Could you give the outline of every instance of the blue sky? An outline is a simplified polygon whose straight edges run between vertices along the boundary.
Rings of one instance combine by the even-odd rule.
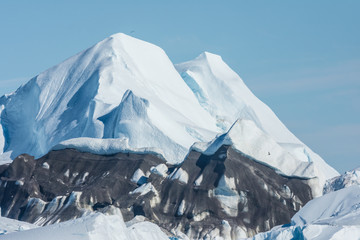
[[[340,172],[360,166],[360,13],[360,1],[333,1],[329,0],[307,1],[173,1],[56,1],[22,1],[2,0],[0,6],[0,95],[13,91],[21,84],[41,72],[114,33],[122,32],[155,44],[163,48],[174,63],[190,60],[202,52],[207,51],[218,54],[238,73],[253,92],[262,100],[269,105],[291,131]]]

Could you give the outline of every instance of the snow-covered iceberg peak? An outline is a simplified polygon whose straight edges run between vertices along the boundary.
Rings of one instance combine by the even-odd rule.
[[[81,137],[100,138],[112,137],[107,132],[128,135],[130,148],[147,147],[164,148],[165,142],[158,146],[154,140],[159,134],[174,142],[176,147],[169,150],[175,155],[174,151],[183,150],[176,154],[178,158],[169,160],[175,162],[182,161],[187,149],[196,141],[203,139],[209,139],[219,130],[210,114],[201,107],[193,93],[184,82],[163,50],[155,45],[146,42],[123,34],[116,34],[107,38],[88,49],[41,73],[8,97],[1,98],[0,103],[1,114],[0,125],[1,132],[0,143],[0,153],[12,151],[11,159],[24,152],[38,157],[44,154],[57,144],[68,139]],[[100,119],[112,112],[123,117],[130,117],[130,111],[136,112],[132,117],[137,116],[137,121],[125,123],[125,119],[117,121],[110,127]],[[139,130],[145,125],[136,125],[147,122],[148,129],[158,129],[158,135],[145,135],[151,131],[146,131],[141,135],[141,139],[150,139],[144,144],[139,142]],[[139,110],[144,110],[146,114],[140,114]],[[118,127],[120,123],[128,128]],[[143,102],[146,106],[138,108]]]
[[[224,62],[220,56],[206,52],[201,54],[194,60],[176,65],[176,68],[196,97],[203,108],[207,110],[211,115],[217,119],[217,124],[225,130],[229,128],[236,119],[240,118],[245,119],[249,119],[255,122],[258,127],[272,136],[276,141],[280,142],[301,143],[281,122],[268,106],[259,100],[248,88],[240,77]]]
[[[122,34],[115,34],[38,75],[12,94],[0,98],[0,154],[14,158],[20,154],[27,153],[38,158],[61,142],[63,147],[68,139],[79,139],[79,145],[71,141],[71,146],[79,146],[83,149],[91,149],[83,145],[90,139],[126,139],[129,149],[159,149],[169,163],[179,163],[183,160],[190,146],[195,142],[208,142],[217,134],[226,132],[237,118],[250,120],[259,131],[270,138],[261,137],[262,144],[274,146],[279,149],[283,147],[286,151],[279,151],[278,161],[275,153],[265,156],[269,165],[280,170],[285,174],[295,175],[300,174],[278,166],[285,164],[284,156],[293,155],[296,160],[320,163],[325,167],[318,175],[326,170],[323,178],[331,178],[337,173],[293,135],[267,106],[254,96],[241,79],[218,55],[205,52],[194,60],[174,66],[162,49],[150,43]],[[251,150],[255,143],[247,143],[250,148],[240,150],[256,159],[265,162],[259,152]],[[102,149],[107,149],[110,142],[106,140]],[[260,140],[256,138],[244,138],[250,141]],[[237,130],[236,123],[232,131]]]

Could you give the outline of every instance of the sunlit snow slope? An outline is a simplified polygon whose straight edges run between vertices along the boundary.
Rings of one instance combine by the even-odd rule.
[[[279,142],[296,143],[301,143],[283,124],[272,111],[269,107],[259,100],[247,87],[239,76],[224,62],[220,56],[207,52],[203,53],[194,60],[175,65],[184,80],[194,93],[201,105],[217,120],[217,124],[225,130],[229,128],[237,118],[249,119],[255,122],[257,126],[273,136],[275,140]]]
[[[121,34],[116,34],[54,67],[40,74],[9,96],[5,96],[0,100],[2,134],[0,141],[2,152],[12,151],[11,159],[22,153],[28,153],[38,157],[44,154],[61,141],[78,137],[109,138],[128,138],[129,146],[134,148],[155,147],[162,149],[168,161],[173,162],[180,162],[187,152],[190,145],[194,142],[212,137],[218,130],[211,115],[202,108],[193,94],[179,75],[162,49],[149,43]]]
[[[277,145],[275,152],[281,155],[281,159],[274,162],[282,162],[287,161],[286,165],[278,169],[289,175],[300,175],[306,164],[313,162],[315,166],[313,171],[313,175],[319,175],[322,185],[328,177],[339,175],[335,170],[327,165],[324,160],[310,149],[292,134],[267,105],[260,101],[247,87],[239,76],[224,62],[220,56],[206,52],[191,61],[175,65],[178,71],[203,107],[206,110],[216,119],[218,126],[225,130],[231,126],[236,119],[244,119],[251,120],[256,125],[246,122],[236,123],[235,126],[241,125],[243,131],[235,133],[236,129],[232,131],[233,143],[241,141],[254,146],[244,151],[259,154],[257,150],[261,148],[267,153],[271,153],[265,159],[274,158],[271,154],[274,144],[266,141],[270,139]],[[250,154],[249,155],[271,166],[277,167],[284,163],[277,163],[273,164],[274,160],[271,161],[260,159],[256,155]],[[248,134],[253,136],[258,135],[266,135],[267,140],[259,141],[255,142]],[[302,166],[296,170],[294,166]],[[293,166],[294,160],[297,162]],[[261,155],[261,158],[266,157]],[[288,174],[291,172],[295,174]]]
[[[214,138],[216,134],[226,132],[236,120],[238,125],[244,123],[236,119],[246,119],[254,123],[240,126],[250,132],[256,129],[266,136],[265,140],[272,139],[270,143],[265,143],[260,146],[265,152],[269,152],[267,146],[274,146],[297,163],[293,166],[314,167],[314,176],[318,176],[322,184],[326,179],[336,176],[337,172],[329,166],[291,133],[268,107],[253,95],[240,78],[219,56],[209,53],[204,53],[194,60],[174,66],[162,49],[154,45],[123,34],[115,34],[90,48],[41,73],[15,92],[0,98],[0,152],[3,158],[10,156],[13,160],[18,154],[26,153],[40,157],[54,147],[58,149],[69,147],[74,147],[95,152],[106,149],[112,152],[122,151],[126,148],[161,153],[169,163],[181,163],[193,142],[207,142]],[[281,172],[291,175],[301,176],[301,169],[290,170],[282,168]],[[253,141],[244,135],[235,134],[237,141]],[[277,164],[259,159],[257,154],[253,158],[277,168]],[[112,139],[101,142],[97,139]],[[279,161],[273,155],[273,162]],[[249,142],[251,146],[257,142]],[[286,156],[282,161],[288,161]],[[122,143],[116,144],[117,139]]]

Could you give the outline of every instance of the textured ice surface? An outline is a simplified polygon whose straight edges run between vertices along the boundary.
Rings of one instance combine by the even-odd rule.
[[[278,226],[267,232],[256,235],[253,239],[259,240],[266,239],[275,239],[279,240],[292,239],[312,239],[327,240],[331,239],[335,240],[350,239],[360,239],[360,186],[356,185],[333,192],[327,194],[321,197],[315,199],[309,202],[293,217],[290,225]]]
[[[145,195],[151,191],[155,193],[156,193],[156,190],[151,183],[146,183],[137,188],[133,191],[130,193],[133,194],[140,193],[140,195]]]
[[[239,202],[246,203],[246,196],[242,196],[236,191],[235,180],[234,178],[227,178],[224,174],[220,179],[218,185],[214,190],[210,190],[210,195],[218,199],[224,211],[230,216],[236,217],[238,213],[238,206]]]
[[[349,187],[355,185],[360,185],[360,167],[346,172],[340,176],[329,179],[326,183],[324,187],[324,194],[344,188]]]
[[[284,148],[284,144],[280,144],[273,139],[273,137],[263,131],[251,120],[239,119],[232,126],[228,132],[215,138],[211,141],[207,143],[200,142],[193,145],[192,149],[208,155],[214,154],[222,145],[230,145],[237,150],[259,162],[260,162],[277,170],[281,174],[288,176],[292,176],[308,178],[316,178],[316,184],[313,184],[313,192],[315,196],[322,195],[322,187],[329,175],[325,174],[326,170],[333,169],[327,165],[322,159],[307,159],[306,161],[300,157],[297,157],[296,153],[299,148],[305,149],[305,145],[295,144],[288,144]],[[288,149],[295,149],[294,154]]]

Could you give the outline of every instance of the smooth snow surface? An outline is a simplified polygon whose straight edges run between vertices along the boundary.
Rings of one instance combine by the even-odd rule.
[[[94,213],[78,219],[46,226],[30,230],[12,233],[2,236],[1,239],[12,240],[60,240],[105,240],[103,239],[112,240],[140,240],[144,239],[155,240],[166,240],[169,238],[160,229],[157,225],[149,222],[139,222],[127,227],[124,222],[120,212],[120,210],[116,210],[114,215],[108,215],[101,213]]]
[[[330,193],[325,195],[320,198],[315,199],[306,204],[292,219],[293,224],[300,226],[303,226],[310,223],[315,224],[345,225],[360,225],[360,186],[353,186],[348,188],[342,189],[338,191]]]
[[[25,222],[19,221],[16,220],[3,217],[0,217],[0,239],[2,239],[1,235],[7,234],[15,232],[23,231],[34,228],[37,228],[38,226]]]
[[[360,167],[353,170],[345,172],[343,175],[329,179],[326,183],[324,187],[323,193],[326,194],[333,191],[337,191],[337,190],[355,185],[360,185]]]
[[[101,155],[109,155],[114,154],[120,152],[127,153],[150,154],[156,155],[164,159],[164,153],[159,149],[148,147],[150,148],[130,148],[127,138],[112,138],[104,139],[94,138],[82,137],[80,138],[75,138],[63,141],[58,144],[51,149],[54,150],[60,150],[70,148],[76,149],[83,152],[88,152]]]
[[[164,164],[160,164],[155,167],[151,167],[151,169],[150,169],[152,173],[154,173],[163,177],[166,177],[167,175],[168,167]]]
[[[293,217],[290,225],[278,226],[267,232],[256,235],[253,239],[259,240],[266,239],[275,239],[279,240],[296,239],[309,239],[326,240],[335,239],[340,240],[347,239],[360,239],[360,186],[356,185],[336,191],[315,199],[309,202]]]
[[[184,160],[190,146],[195,142],[208,142],[218,134],[226,132],[237,119],[253,121],[256,130],[252,138],[246,138],[247,144],[241,150],[255,159],[278,169],[284,174],[307,177],[315,175],[319,177],[321,188],[324,180],[339,174],[329,166],[291,133],[268,107],[253,95],[238,75],[217,55],[205,52],[194,60],[174,66],[162,49],[154,45],[123,34],[115,34],[84,51],[45,71],[32,79],[13,93],[0,98],[0,153],[4,162],[25,152],[38,158],[52,149],[73,148],[99,154],[111,154],[115,152],[132,152],[155,153],[162,156],[170,163],[179,163]],[[267,150],[269,146],[272,152],[270,158],[255,149]],[[307,162],[314,163],[317,170],[312,174],[304,166],[313,167]]]
[[[203,107],[217,120],[217,124],[227,130],[237,118],[248,119],[255,121],[257,125],[275,138],[279,142],[301,143],[279,120],[269,107],[268,107],[258,99],[253,94],[247,87],[239,76],[224,62],[220,56],[206,52],[203,53],[194,60],[176,65],[176,68],[195,95]]]
[[[174,173],[170,175],[170,178],[173,180],[177,180],[185,184],[189,183],[188,182],[189,177],[188,173],[181,168],[178,168]]]

